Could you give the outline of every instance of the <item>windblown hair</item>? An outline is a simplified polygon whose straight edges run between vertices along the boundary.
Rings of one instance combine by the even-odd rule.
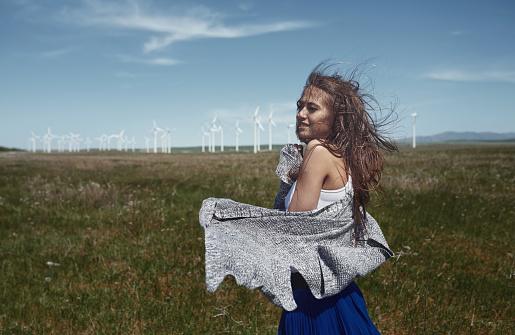
[[[395,115],[394,107],[383,108],[371,94],[364,92],[358,81],[361,73],[356,68],[345,77],[339,74],[338,70],[330,72],[335,65],[328,65],[324,62],[320,64],[312,71],[307,80],[303,91],[316,87],[327,93],[323,101],[335,117],[331,133],[326,139],[320,139],[322,145],[326,148],[335,156],[342,159],[349,174],[351,175],[354,192],[353,204],[355,227],[355,241],[359,239],[360,231],[365,232],[366,208],[370,201],[370,190],[386,198],[386,193],[381,184],[381,179],[384,162],[383,152],[393,153],[398,151],[396,144],[380,132],[384,126],[390,126],[395,120]],[[386,110],[386,115],[382,116]]]

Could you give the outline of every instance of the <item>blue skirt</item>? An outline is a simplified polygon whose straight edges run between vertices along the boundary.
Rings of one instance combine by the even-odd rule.
[[[287,311],[283,310],[279,326],[278,335],[295,334],[381,334],[373,324],[368,314],[363,296],[357,285],[353,281],[344,290],[336,295],[321,299],[316,299],[309,289],[301,289],[293,291],[294,297],[298,307],[292,311]]]

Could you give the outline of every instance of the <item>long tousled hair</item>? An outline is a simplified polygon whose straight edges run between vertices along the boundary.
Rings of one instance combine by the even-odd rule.
[[[334,70],[335,66],[323,62],[312,71],[307,80],[303,91],[315,87],[327,93],[323,101],[334,117],[332,131],[328,137],[320,140],[321,144],[335,156],[342,159],[349,174],[351,175],[354,192],[353,205],[353,212],[355,224],[355,243],[359,240],[360,230],[366,233],[366,208],[370,201],[370,190],[386,199],[386,193],[381,184],[381,179],[384,162],[384,152],[391,153],[398,151],[397,145],[382,133],[383,127],[390,126],[395,122],[395,109],[393,105],[387,108],[382,107],[372,95],[363,91],[358,81],[361,74],[356,67],[346,76],[340,75],[338,70]]]

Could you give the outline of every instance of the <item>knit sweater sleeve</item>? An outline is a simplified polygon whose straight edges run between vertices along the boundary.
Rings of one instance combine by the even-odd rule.
[[[285,210],[285,199],[294,181],[291,179],[290,175],[299,172],[302,164],[303,159],[299,152],[295,148],[293,144],[288,144],[281,150],[279,162],[276,171],[277,177],[278,175],[280,181],[280,185],[279,190],[275,198],[274,205],[273,209]]]

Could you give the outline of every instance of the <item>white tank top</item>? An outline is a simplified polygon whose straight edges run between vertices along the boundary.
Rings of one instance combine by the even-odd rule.
[[[319,200],[317,205],[317,209],[320,209],[343,198],[347,193],[349,193],[352,188],[350,185],[352,185],[352,179],[350,175],[348,175],[348,180],[346,184],[343,188],[336,190],[326,190],[322,189],[320,195]],[[285,208],[287,212],[292,198],[297,184],[296,180],[290,189],[290,190],[285,198]],[[295,273],[299,271],[293,267],[291,269],[291,273]]]
[[[322,189],[320,195],[316,210],[317,209],[320,209],[330,204],[338,201],[344,197],[351,189],[352,179],[350,175],[348,175],[348,181],[344,187],[337,190],[326,190]],[[297,185],[297,181],[295,181],[287,195],[285,199],[285,207],[287,211],[288,209],[292,198]]]

